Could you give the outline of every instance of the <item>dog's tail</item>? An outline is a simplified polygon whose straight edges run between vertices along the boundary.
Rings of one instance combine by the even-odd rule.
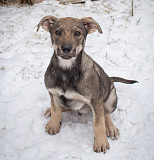
[[[119,77],[110,77],[111,81],[114,82],[119,82],[127,84],[131,84],[138,83],[138,81],[133,80],[129,80]]]

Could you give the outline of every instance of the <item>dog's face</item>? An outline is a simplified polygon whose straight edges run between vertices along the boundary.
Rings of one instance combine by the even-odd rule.
[[[99,33],[102,33],[102,31],[99,25],[96,21],[89,17],[80,19],[68,17],[66,18],[61,18],[59,19],[55,17],[51,16],[47,16],[43,18],[38,25],[38,31],[40,26],[47,31],[50,32],[52,43],[53,46],[56,54],[59,57],[66,60],[75,57],[82,51],[84,47],[87,34],[90,33],[95,32],[97,29]]]
[[[85,28],[82,24],[80,20],[72,18],[63,18],[53,24],[53,28],[52,26],[49,31],[51,36],[53,46],[57,55],[64,59],[69,59],[73,57],[76,57],[81,51],[84,46],[84,43],[86,38],[87,32]]]

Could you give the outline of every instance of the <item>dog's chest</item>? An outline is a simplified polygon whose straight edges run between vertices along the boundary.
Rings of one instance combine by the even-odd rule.
[[[47,87],[54,88],[59,88],[65,92],[65,91],[69,90],[73,90],[77,91],[78,90],[78,86],[82,77],[81,60],[81,54],[76,58],[74,60],[70,59],[70,60],[66,60],[64,61],[66,66],[67,66],[67,61],[70,62],[72,62],[72,64],[69,69],[69,67],[66,67],[65,69],[64,64],[62,66],[58,59],[56,55],[54,54],[52,58],[51,62],[47,70],[45,77],[45,82]]]
[[[80,70],[75,68],[74,68],[70,70],[66,70],[58,69],[56,71],[52,71],[55,73],[52,75],[51,74],[52,78],[53,82],[54,80],[54,87],[55,87],[59,88],[65,92],[65,91],[69,90],[73,90],[77,91],[78,90],[78,86],[80,82],[82,75]]]
[[[58,63],[54,57],[52,62],[48,68],[45,77],[45,83],[48,90],[50,92],[54,95],[58,97],[58,99],[62,105],[72,109],[78,109],[82,108],[83,105],[86,104],[90,105],[90,98],[87,98],[87,94],[84,94],[81,88],[82,84],[82,81],[84,74],[82,71],[81,66],[81,59],[78,63],[79,58],[81,58],[82,57],[77,58],[76,61],[73,66],[69,69],[64,69],[57,65]],[[82,95],[86,95],[86,97],[84,96]]]

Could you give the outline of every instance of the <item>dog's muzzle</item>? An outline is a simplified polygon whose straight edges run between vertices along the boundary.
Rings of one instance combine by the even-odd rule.
[[[72,58],[72,55],[70,54],[72,50],[73,46],[70,44],[63,44],[62,46],[61,44],[61,49],[63,53],[61,56],[63,59],[68,59]]]

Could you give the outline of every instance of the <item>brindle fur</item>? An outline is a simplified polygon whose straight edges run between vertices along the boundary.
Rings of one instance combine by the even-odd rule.
[[[96,21],[89,17],[84,18],[80,19],[67,17],[58,19],[58,18],[51,16],[47,16],[42,19],[38,25],[38,31],[41,25],[43,29],[44,29],[50,33],[51,37],[52,44],[54,47],[54,53],[52,57],[49,65],[45,74],[45,83],[46,87],[49,92],[51,99],[51,109],[46,112],[46,114],[52,115],[50,120],[46,127],[47,132],[50,134],[54,134],[58,133],[60,129],[61,117],[62,112],[66,107],[66,110],[77,110],[81,111],[88,108],[93,111],[93,127],[95,136],[94,145],[94,151],[99,152],[105,152],[109,148],[109,144],[106,135],[114,139],[118,137],[119,131],[115,126],[112,121],[111,117],[109,115],[116,109],[117,105],[117,97],[115,88],[113,82],[118,81],[126,83],[133,83],[133,81],[125,80],[121,78],[117,77],[110,78],[98,64],[89,56],[84,52],[84,48],[87,34],[97,31],[102,34],[101,28]],[[66,48],[62,49],[64,45]]]

